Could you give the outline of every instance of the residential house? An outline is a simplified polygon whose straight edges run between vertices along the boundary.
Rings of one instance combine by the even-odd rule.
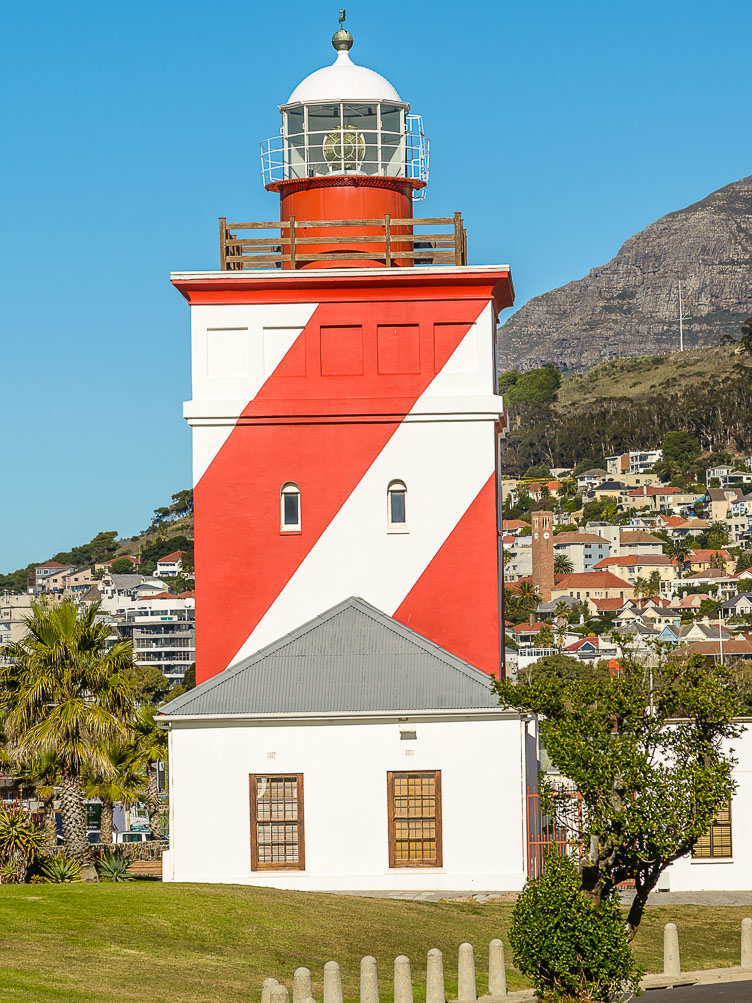
[[[728,517],[726,521],[733,541],[738,544],[748,544],[752,539],[752,492],[746,495],[739,495],[731,501]]]
[[[26,619],[32,614],[32,603],[36,601],[37,597],[27,594],[17,595],[3,592],[0,596],[0,646],[20,642],[27,633]]]
[[[657,514],[656,521],[658,528],[662,529],[673,539],[680,539],[698,536],[709,528],[711,522],[694,517],[686,518],[678,516],[666,516],[662,514]]]
[[[567,596],[571,596],[580,600],[590,599],[625,598],[631,597],[634,593],[633,586],[623,578],[617,576],[608,571],[599,570],[565,575],[557,575],[551,596],[552,600]]]
[[[140,598],[166,591],[167,587],[165,582],[159,579],[136,574],[121,574],[105,573],[99,584],[99,589],[104,598],[110,599],[118,597]]]
[[[720,626],[717,621],[714,622],[707,619],[693,621],[692,623],[682,624],[680,628],[680,639],[687,644],[696,641],[706,641],[722,639],[725,640],[729,639],[733,636],[731,631],[724,627]]]
[[[513,520],[504,519],[502,522],[502,532],[506,535],[517,536],[524,530],[531,530],[531,524],[532,523],[517,519]]]
[[[584,532],[565,532],[554,535],[554,555],[561,554],[571,561],[574,572],[578,573],[590,570],[596,563],[609,555],[611,546],[608,540],[596,534]]]
[[[169,680],[176,682],[182,679],[188,667],[196,661],[195,646],[195,599],[192,592],[178,596],[164,590],[154,595],[140,598],[124,594],[106,598],[102,602],[103,611],[107,613],[109,623],[116,628],[119,636],[132,641],[135,664],[157,666]]]
[[[658,572],[661,583],[671,583],[677,578],[677,569],[674,561],[669,556],[662,554],[636,554],[630,556],[610,557],[603,559],[595,566],[595,570],[617,571],[621,574],[634,586],[638,578],[648,579],[652,573]],[[665,585],[661,584],[662,590]]]
[[[608,472],[600,468],[592,468],[576,477],[578,492],[583,493],[597,484],[608,478]]]
[[[748,638],[743,636],[728,639],[703,641],[697,641],[683,645],[676,649],[676,657],[684,658],[694,654],[699,654],[716,661],[722,659],[752,661],[752,641]]]
[[[673,587],[675,592],[680,590],[682,584],[692,586],[716,586],[715,599],[726,599],[738,592],[738,582],[734,577],[719,569],[710,568],[704,571],[700,571],[686,575],[683,579],[676,579]]]
[[[620,556],[647,555],[662,555],[664,541],[650,533],[643,530],[625,529],[620,532],[618,554]]]
[[[608,473],[617,476],[628,473],[635,474],[642,474],[652,469],[654,465],[662,459],[663,455],[662,448],[652,450],[632,451],[606,458]]]
[[[179,550],[167,555],[159,559],[156,564],[155,575],[158,577],[174,577],[183,573],[183,558],[187,552]]]
[[[71,565],[67,565],[54,561],[49,561],[44,564],[34,568],[34,588],[36,592],[45,592],[48,580],[62,571],[68,571],[73,570]]]
[[[598,500],[613,501],[618,505],[626,494],[628,490],[624,482],[607,479],[596,484],[590,487],[584,492],[584,496],[589,500]]]
[[[708,488],[704,500],[705,510],[711,522],[724,522],[729,518],[732,503],[744,497],[744,491],[740,488],[728,487],[724,488]]]
[[[95,571],[108,571],[114,563],[124,560],[128,561],[132,566],[134,570],[140,565],[141,559],[139,556],[126,554],[122,554],[103,562],[97,563],[94,567]]]
[[[622,656],[619,646],[601,637],[595,636],[582,637],[565,646],[561,653],[584,662],[590,662],[597,661],[603,658],[617,658]]]
[[[672,512],[679,515],[685,510],[690,508],[700,500],[703,496],[668,485],[660,486],[643,486],[632,489],[628,492],[627,503],[632,507],[638,508],[648,506],[658,512]]]
[[[526,879],[525,790],[538,779],[536,722],[500,707],[485,674],[360,599],[350,598],[161,708],[158,720],[169,728],[171,849],[163,858],[163,881],[258,885],[310,891],[522,889]],[[207,824],[207,803],[199,792],[211,792],[211,824]],[[348,804],[341,812],[338,791]],[[276,819],[282,805],[284,827]]]
[[[72,597],[85,594],[97,581],[90,567],[81,568],[64,568],[46,578],[44,590],[46,595],[57,594]]]
[[[686,559],[686,565],[691,572],[704,571],[716,567],[722,562],[724,566],[722,570],[730,574],[734,573],[735,559],[728,550],[721,548],[719,549],[697,549],[689,552]]]
[[[743,592],[724,601],[720,608],[723,612],[723,616],[744,616],[752,614],[752,592]]]

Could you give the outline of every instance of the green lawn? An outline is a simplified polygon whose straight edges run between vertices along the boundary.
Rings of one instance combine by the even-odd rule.
[[[417,1003],[424,998],[425,954],[437,946],[444,952],[449,997],[456,988],[457,947],[464,939],[474,943],[480,992],[485,989],[487,942],[497,935],[507,940],[511,903],[440,902],[426,903],[314,894],[232,886],[173,885],[140,881],[125,885],[3,886],[0,890],[0,1001],[100,1001],[123,1000],[159,1001],[258,1001],[262,979],[272,974],[290,986],[294,969],[303,964],[313,971],[315,993],[320,1001],[323,963],[334,958],[342,964],[346,1000],[357,1000],[359,959],[367,953],[378,959],[383,1002],[390,1001],[392,961],[401,952],[412,958]],[[721,908],[680,906],[649,909],[637,942],[637,957],[649,971],[661,969],[662,925],[671,919],[679,925],[683,967],[687,969],[739,964],[739,924],[751,907]],[[526,984],[515,971],[508,974],[510,990]]]

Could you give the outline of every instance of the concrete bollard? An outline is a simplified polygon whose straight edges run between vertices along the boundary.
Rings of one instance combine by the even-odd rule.
[[[410,962],[408,957],[401,955],[395,958],[394,967],[394,1003],[413,1003],[413,993]]]
[[[270,1003],[270,995],[272,988],[279,986],[279,983],[277,979],[271,977],[264,980],[262,984],[261,1003]]]
[[[744,918],[741,923],[741,969],[752,969],[752,918]]]
[[[379,1003],[379,996],[377,962],[375,958],[371,956],[366,956],[361,959],[360,974],[360,1003]]]
[[[443,956],[441,951],[437,949],[432,949],[428,952],[427,959],[426,992],[426,1003],[445,1003],[446,998],[443,965]]]
[[[293,1003],[305,1003],[306,1000],[313,997],[312,982],[312,978],[310,970],[304,967],[300,967],[294,972],[293,981],[293,991],[292,995]]]
[[[271,988],[270,995],[270,1003],[289,1003],[289,994],[288,989],[283,985],[279,984]]]
[[[672,923],[667,923],[664,928],[664,970],[663,975],[671,977],[675,977],[681,975],[681,967],[678,934],[678,930],[676,924]]]
[[[343,1003],[342,983],[340,966],[337,962],[329,961],[324,965],[324,978],[323,995],[324,1003]]]
[[[473,1003],[477,998],[474,952],[471,944],[465,942],[459,946],[458,961],[458,1003]]]
[[[489,995],[493,997],[506,997],[507,993],[505,963],[504,943],[499,939],[494,939],[490,942],[489,949],[488,987]]]

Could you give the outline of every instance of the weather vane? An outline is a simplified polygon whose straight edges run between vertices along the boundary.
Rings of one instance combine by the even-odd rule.
[[[346,17],[346,9],[339,9],[339,20],[340,28],[343,28]]]

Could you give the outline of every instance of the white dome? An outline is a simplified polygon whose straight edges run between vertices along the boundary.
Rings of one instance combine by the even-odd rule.
[[[288,100],[287,104],[337,101],[390,101],[403,104],[399,94],[387,79],[373,70],[353,63],[347,50],[340,50],[333,64],[315,71],[305,78],[294,90]]]

